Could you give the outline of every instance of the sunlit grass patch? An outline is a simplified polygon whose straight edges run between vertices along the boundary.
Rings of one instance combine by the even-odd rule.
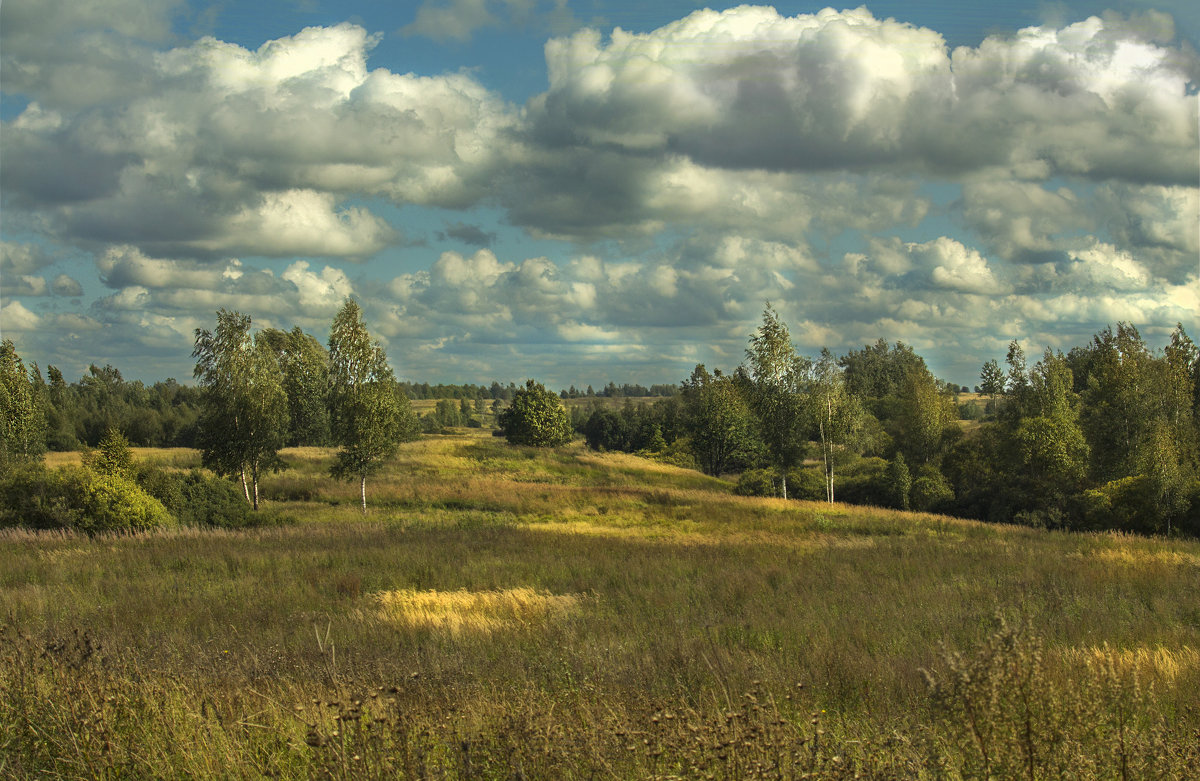
[[[200,466],[201,455],[199,450],[187,448],[167,448],[135,447],[130,449],[135,461],[151,463],[163,467],[186,469]],[[44,457],[44,462],[48,467],[77,466],[81,464],[83,452],[79,451],[68,451],[66,452],[47,452]]]
[[[1170,683],[1181,677],[1200,672],[1200,652],[1188,645],[1172,649],[1161,645],[1118,649],[1103,645],[1073,648],[1063,652],[1063,658],[1069,662],[1082,663],[1093,669],[1110,670],[1120,675],[1135,673],[1142,679],[1149,677],[1159,679]]]
[[[1200,555],[1174,550],[1152,550],[1127,546],[1116,548],[1105,548],[1093,551],[1092,556],[1107,564],[1116,564],[1131,567],[1200,567]]]
[[[499,631],[536,625],[565,616],[579,608],[581,597],[573,595],[555,595],[525,587],[510,589],[474,592],[465,590],[445,591],[430,590],[420,591],[409,589],[386,591],[373,596],[377,606],[375,614],[378,618],[409,628],[424,628],[444,631],[454,635],[466,633],[489,634]]]

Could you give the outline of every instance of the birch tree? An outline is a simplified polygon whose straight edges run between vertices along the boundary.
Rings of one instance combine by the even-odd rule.
[[[702,470],[707,474],[718,476],[727,470],[753,446],[752,419],[746,403],[731,377],[723,375],[719,369],[712,374],[700,363],[681,387],[681,394],[691,450]]]
[[[386,460],[395,455],[401,443],[417,438],[418,426],[407,398],[399,390],[383,349],[370,335],[363,321],[360,306],[351,299],[346,302],[333,321],[329,342],[330,416],[333,439],[340,448],[330,474],[337,480],[359,480],[362,513],[366,512],[366,481],[368,476],[378,471]]]
[[[42,406],[38,403],[33,382],[12,341],[4,340],[0,345],[0,462],[7,460],[34,460],[44,452],[44,418]]]
[[[259,504],[259,479],[264,473],[284,468],[277,451],[283,446],[288,426],[287,397],[282,385],[280,367],[266,340],[251,336],[251,318],[247,315],[222,309],[217,312],[216,330],[196,329],[193,356],[198,360],[193,374],[203,390],[198,428],[203,465],[220,475],[240,479],[244,495],[257,511]]]
[[[745,376],[750,402],[758,422],[764,445],[773,464],[780,472],[783,498],[787,498],[786,472],[802,462],[808,441],[809,426],[802,391],[811,371],[811,362],[796,353],[786,326],[768,302],[763,314],[763,323],[750,338],[746,354]]]
[[[824,348],[814,370],[808,398],[811,418],[815,423],[821,448],[826,489],[827,501],[832,504],[835,500],[835,465],[838,460],[861,450],[865,439],[866,419],[867,414],[856,396],[848,391],[843,373],[829,349]]]

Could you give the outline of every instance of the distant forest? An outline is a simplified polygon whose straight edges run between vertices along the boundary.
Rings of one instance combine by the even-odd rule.
[[[45,451],[69,451],[98,446],[110,428],[121,432],[133,447],[195,447],[202,392],[198,386],[180,384],[174,377],[151,384],[126,380],[120,370],[110,365],[99,367],[93,364],[76,382],[67,383],[60,369],[50,364],[44,373],[35,361],[25,371],[40,413]],[[509,401],[518,388],[515,383],[455,384],[397,381],[397,389],[411,400],[462,400]],[[561,398],[643,398],[678,394],[678,386],[662,384],[650,386],[608,383],[597,392],[590,385],[584,393],[571,388],[560,391]],[[288,439],[289,446],[329,444],[328,428],[319,424],[314,428],[292,430]],[[25,365],[12,342],[6,342],[4,360],[19,373]],[[313,346],[325,353],[324,348],[313,338]]]
[[[937,379],[908,344],[882,340],[844,354],[798,355],[786,327],[768,305],[761,327],[749,339],[744,362],[728,371],[698,365],[679,385],[608,384],[599,391],[570,387],[557,394],[564,399],[594,399],[568,405],[570,424],[592,449],[632,452],[735,479],[737,493],[877,505],[1043,527],[1200,535],[1200,352],[1179,325],[1161,350],[1148,346],[1134,326],[1120,323],[1065,353],[1047,350],[1031,365],[1015,340],[1005,356],[982,366],[976,396],[961,398],[962,387]],[[0,349],[4,415],[2,459],[29,459],[45,451],[95,447],[113,430],[138,447],[202,447],[201,422],[208,388],[168,380],[151,384],[126,381],[115,367],[94,367],[70,384],[55,366],[25,365],[11,340]],[[332,445],[330,352],[305,332],[265,329],[254,335],[270,370],[280,378],[281,446]],[[396,382],[384,357],[380,370],[399,398],[445,400],[404,434],[480,424],[486,410],[498,415],[519,389],[515,384],[463,385]],[[248,316],[242,338],[250,339]]]

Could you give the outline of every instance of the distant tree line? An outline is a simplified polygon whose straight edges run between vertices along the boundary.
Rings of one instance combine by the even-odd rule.
[[[648,387],[638,384],[625,383],[619,386],[610,381],[597,393],[590,384],[583,392],[572,385],[567,389],[561,390],[559,394],[562,399],[572,399],[601,397],[605,398],[642,397],[667,397],[676,395],[679,391],[678,385],[670,384],[654,384]]]
[[[728,373],[700,365],[678,386],[608,385],[597,397],[627,396],[620,409],[599,403],[563,408],[560,397],[579,398],[574,388],[555,395],[531,379],[525,386],[420,386],[397,382],[379,345],[371,339],[352,300],[333,322],[328,348],[299,329],[251,331],[249,316],[221,310],[215,331],[196,331],[196,389],[169,380],[149,386],[124,381],[117,369],[92,367],[78,383],[67,385],[58,369],[24,365],[11,340],[0,345],[0,462],[37,460],[45,449],[96,445],[112,430],[138,445],[191,445],[203,449],[205,466],[238,482],[247,504],[256,504],[258,477],[279,466],[278,449],[287,445],[337,445],[336,477],[358,480],[365,509],[367,477],[407,438],[458,426],[480,426],[489,412],[511,442],[534,445],[562,444],[576,431],[592,449],[640,452],[716,475],[736,475],[738,493],[869,504],[1052,528],[1200,534],[1200,352],[1180,325],[1160,352],[1148,347],[1134,326],[1121,323],[1066,353],[1047,351],[1031,366],[1015,340],[1003,360],[984,363],[979,386],[987,405],[959,404],[959,386],[936,379],[911,346],[883,341],[840,355],[801,356],[776,312],[768,304],[761,325],[749,338],[744,361]],[[450,393],[419,421],[407,401],[413,392]],[[654,403],[634,403],[654,391],[664,395]]]
[[[959,386],[938,380],[909,345],[881,340],[837,358],[825,349],[814,359],[798,354],[777,314],[768,306],[761,326],[750,338],[745,361],[728,374],[699,365],[681,385],[679,395],[650,404],[629,403],[617,410],[594,405],[573,412],[573,424],[591,449],[649,453],[717,475],[737,474],[739,493],[849,502],[944,513],[990,521],[1069,529],[1117,529],[1145,533],[1200,532],[1200,353],[1180,325],[1160,353],[1150,349],[1133,326],[1121,323],[1065,354],[1048,351],[1030,368],[1018,343],[1012,342],[1003,367],[994,359],[982,367],[980,390],[987,398],[986,407],[958,403]]]

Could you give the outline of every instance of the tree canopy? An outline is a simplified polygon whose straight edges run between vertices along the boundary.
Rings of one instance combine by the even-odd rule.
[[[366,512],[366,478],[379,470],[385,461],[395,455],[401,443],[418,437],[418,425],[407,398],[400,392],[383,348],[371,338],[357,303],[350,298],[335,316],[329,338],[330,416],[333,440],[339,448],[331,473],[337,479],[359,479],[362,512]]]

